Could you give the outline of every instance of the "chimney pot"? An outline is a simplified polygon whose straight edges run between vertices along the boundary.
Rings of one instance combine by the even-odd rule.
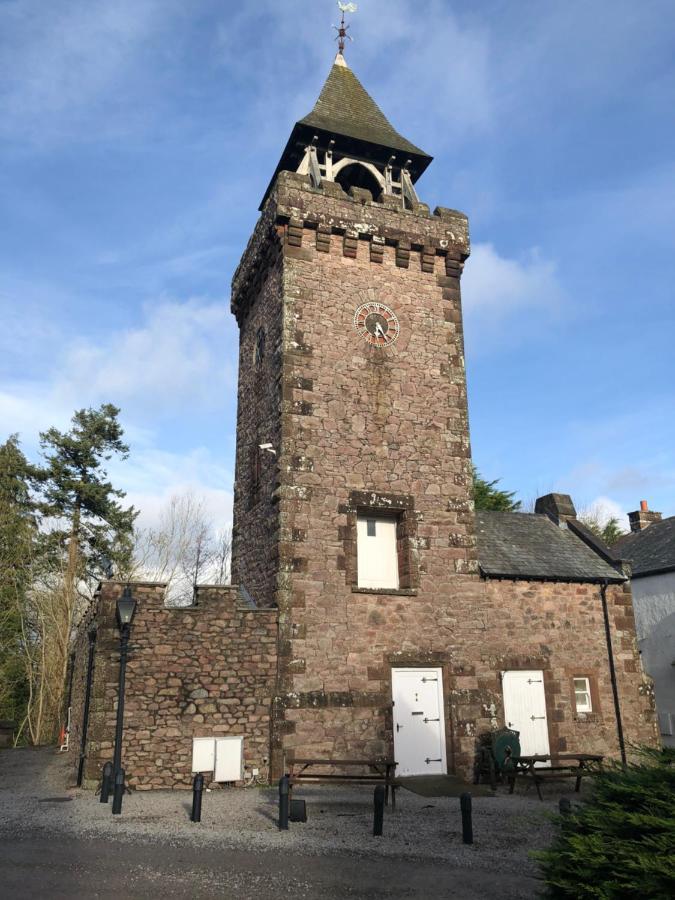
[[[661,521],[662,517],[662,513],[650,511],[646,499],[640,502],[640,509],[630,513],[628,515],[631,532],[637,532],[643,530],[655,522]]]

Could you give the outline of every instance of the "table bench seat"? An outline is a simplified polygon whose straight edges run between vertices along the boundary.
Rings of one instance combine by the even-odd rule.
[[[540,787],[543,782],[571,778],[576,779],[575,791],[579,792],[582,778],[593,774],[594,769],[588,767],[592,765],[601,765],[604,756],[594,754],[562,754],[555,757],[545,756],[513,757],[511,761],[511,767],[505,774],[509,784],[509,793],[513,793],[516,779],[531,779],[534,783],[540,800],[543,800]],[[551,761],[552,765],[542,766],[536,764]]]
[[[383,783],[385,788],[385,803],[388,803],[389,793],[391,789],[392,808],[395,808],[395,791],[398,786],[394,777],[395,769],[397,764],[394,760],[362,759],[314,759],[298,758],[289,763],[288,773],[289,781],[289,788],[291,793],[294,785],[304,782],[313,783],[325,783],[336,782],[362,784],[374,784]],[[323,768],[337,769],[354,768],[367,768],[372,770],[366,773],[360,772],[321,772],[315,770]],[[311,769],[316,771],[307,771]]]

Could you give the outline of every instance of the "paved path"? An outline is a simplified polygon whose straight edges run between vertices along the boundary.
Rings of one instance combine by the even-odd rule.
[[[156,898],[267,900],[314,898],[394,898],[457,898],[461,900],[531,900],[541,893],[538,871],[527,852],[546,843],[551,827],[546,815],[556,807],[554,801],[543,804],[524,795],[474,799],[474,846],[461,844],[461,822],[457,797],[426,798],[403,790],[396,811],[387,809],[384,838],[372,836],[372,794],[358,789],[312,786],[302,791],[308,805],[309,822],[280,833],[277,827],[277,792],[273,789],[223,789],[205,795],[201,825],[189,823],[190,793],[185,791],[140,792],[125,797],[122,816],[116,816],[89,791],[75,789],[72,783],[73,758],[44,749],[0,751],[0,896],[2,900],[114,898],[118,900]]]
[[[240,900],[269,900],[280,898],[445,898],[472,899],[536,897],[538,885],[533,879],[472,869],[458,869],[446,863],[410,860],[360,859],[349,856],[304,856],[300,854],[206,848],[167,849],[160,844],[96,839],[68,839],[61,835],[25,834],[19,837],[3,837],[0,847],[0,881],[2,897],[20,900],[74,898],[211,898],[236,898]]]

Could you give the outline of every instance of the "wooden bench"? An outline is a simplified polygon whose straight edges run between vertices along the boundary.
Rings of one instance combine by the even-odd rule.
[[[595,768],[601,764],[604,756],[595,754],[569,754],[520,756],[511,758],[511,765],[504,773],[509,783],[509,794],[513,793],[515,785],[515,780],[519,777],[533,780],[540,800],[544,800],[539,786],[546,781],[570,778],[576,778],[575,791],[579,792],[582,778],[592,774]],[[536,765],[550,762],[552,765]]]
[[[392,759],[314,759],[298,758],[289,763],[288,769],[289,783],[289,793],[292,793],[293,785],[303,783],[329,783],[333,782],[377,784],[385,784],[385,803],[388,804],[389,793],[391,789],[392,806],[395,810],[395,792],[397,785],[394,778],[397,763]],[[316,771],[322,769],[360,770],[369,769],[366,773],[358,772],[336,772]]]

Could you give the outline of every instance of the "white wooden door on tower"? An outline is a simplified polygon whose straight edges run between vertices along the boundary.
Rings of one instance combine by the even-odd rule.
[[[393,719],[395,760],[398,764],[396,771],[397,776],[429,774],[443,774],[447,773],[446,760],[442,670],[435,668],[422,669],[401,668],[392,670]]]
[[[519,741],[522,755],[548,755],[550,751],[543,672],[538,670],[518,670],[502,672],[502,682],[505,724],[520,733]]]

